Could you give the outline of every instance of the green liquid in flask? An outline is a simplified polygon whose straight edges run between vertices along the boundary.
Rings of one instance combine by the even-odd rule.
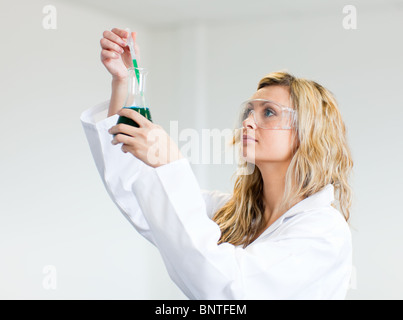
[[[143,68],[137,68],[137,61],[133,59],[134,68],[128,68],[128,93],[123,108],[126,109],[131,109],[139,113],[148,120],[152,122],[150,110],[146,105],[145,97],[144,93],[145,87],[145,77],[147,74],[147,70]],[[139,125],[133,120],[129,118],[121,115],[118,119],[117,124],[123,123],[134,127],[139,128]]]
[[[131,109],[136,111],[138,112],[150,121],[152,122],[152,120],[150,110],[148,107],[142,108],[144,107],[137,107],[134,106],[130,107],[122,107],[126,109]],[[124,116],[119,116],[117,123],[117,124],[121,123],[133,126],[139,128],[139,126],[136,122],[131,119]]]

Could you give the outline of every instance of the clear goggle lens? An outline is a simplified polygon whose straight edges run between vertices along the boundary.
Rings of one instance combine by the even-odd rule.
[[[255,99],[251,100],[248,100],[242,103],[240,107],[240,115],[238,124],[238,128],[242,128],[246,119],[250,118],[255,122],[258,127],[265,129],[270,129],[285,130],[290,129],[294,127],[296,123],[296,112],[292,108],[280,105],[275,102],[269,100],[261,99]]]

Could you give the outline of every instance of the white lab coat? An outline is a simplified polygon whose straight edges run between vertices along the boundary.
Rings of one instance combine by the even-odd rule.
[[[252,243],[244,249],[227,243],[217,245],[220,235],[220,227],[211,219],[214,214],[229,198],[231,194],[215,191],[201,190],[187,158],[181,159],[153,169],[131,154],[121,152],[121,145],[111,145],[112,136],[107,130],[117,123],[118,114],[107,118],[108,101],[82,112],[81,119],[97,168],[110,197],[136,230],[159,249],[170,276],[189,299],[344,299],[348,288],[352,263],[352,247],[350,230],[341,213],[330,205],[334,200],[334,188],[330,183],[322,190],[298,203],[279,218]]]

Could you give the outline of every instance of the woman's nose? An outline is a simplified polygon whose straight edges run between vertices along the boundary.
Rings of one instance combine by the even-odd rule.
[[[249,127],[255,129],[256,129],[256,125],[255,120],[252,113],[250,113],[248,117],[244,120],[243,121],[242,123],[244,128]]]

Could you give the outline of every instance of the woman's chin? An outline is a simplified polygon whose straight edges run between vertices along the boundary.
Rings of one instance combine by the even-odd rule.
[[[255,164],[255,154],[249,151],[248,153],[248,151],[244,149],[242,153],[242,159],[246,162],[253,164]]]

